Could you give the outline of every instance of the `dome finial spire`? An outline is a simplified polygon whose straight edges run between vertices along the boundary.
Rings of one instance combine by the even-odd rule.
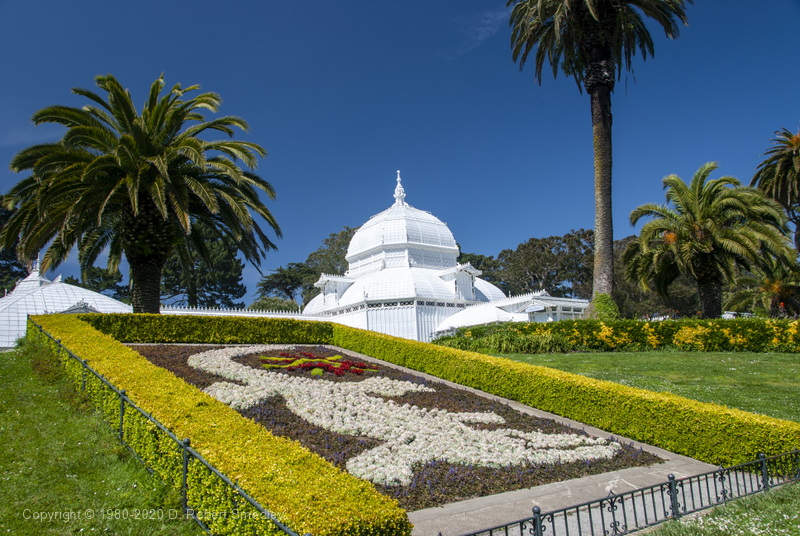
[[[396,201],[395,200],[395,205],[401,205],[399,206],[405,205],[405,193],[403,188],[401,184],[400,171],[401,170],[397,170],[397,185],[395,189],[394,197]]]

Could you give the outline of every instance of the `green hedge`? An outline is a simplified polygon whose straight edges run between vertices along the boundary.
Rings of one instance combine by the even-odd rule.
[[[754,460],[760,451],[770,455],[789,451],[800,446],[800,424],[712,404],[702,403],[666,393],[656,393],[546,368],[456,349],[408,340],[334,324],[313,325],[312,329],[331,334],[313,342],[331,344],[507,398],[624,436],[717,465],[730,465]],[[766,322],[758,320],[729,321],[645,322],[623,321],[618,322],[574,321],[518,325],[521,333],[536,333],[545,330],[586,341],[600,340],[615,346],[636,342],[657,348],[664,347],[666,340],[709,347],[716,344],[723,347],[743,338],[776,347],[793,348],[800,340],[797,322]],[[252,333],[261,332],[263,319],[233,318],[225,323],[214,317],[193,317],[191,329],[204,335],[203,340],[191,340],[183,335],[179,322],[187,317],[164,318],[163,322],[182,337],[181,342],[208,342],[205,333],[213,328],[227,342],[253,342]],[[125,333],[124,325],[130,325],[132,334],[139,334],[145,320],[138,315],[121,315],[116,324],[119,334]],[[292,329],[301,330],[294,322],[275,318],[276,323],[291,322]],[[151,331],[149,340],[157,341],[160,335]],[[309,342],[281,339],[275,342]],[[199,328],[208,321],[208,330]]]
[[[72,315],[45,315],[31,318],[119,389],[125,389],[127,396],[180,438],[191,438],[193,449],[239,485],[282,522],[300,534],[309,532],[315,536],[409,536],[412,527],[405,512],[392,500],[378,493],[373,486],[342,471],[294,441],[274,436],[264,428],[165,370],[153,365],[140,355]],[[241,500],[237,500],[238,508],[233,510],[233,491],[195,460],[189,466],[188,485],[189,506],[201,515],[215,535],[252,535],[257,528],[259,533],[282,534],[270,521],[262,519],[253,507]],[[209,342],[209,334],[215,328],[217,336],[229,342],[243,340],[235,333],[245,328],[244,338],[253,337],[271,323],[260,321],[234,322],[205,317],[207,329],[196,318],[174,317],[179,321],[185,320],[190,333],[200,340],[186,340],[179,323],[154,319],[149,315],[129,315],[108,320],[94,316],[90,320],[111,330],[122,330],[129,321],[134,337],[145,337],[152,342],[162,338],[156,329],[165,326],[171,338],[177,336],[184,342]],[[182,451],[169,436],[137,412],[127,410],[124,421],[124,439],[142,459],[166,482],[180,489],[182,470]],[[119,424],[119,397],[92,374],[86,374],[86,390],[92,403],[114,427]],[[322,328],[332,331],[329,325],[286,323],[274,332],[285,336],[294,333],[317,333]],[[60,358],[70,376],[80,388],[83,374],[81,365],[61,351]],[[48,344],[55,354],[59,354],[56,344],[29,323],[28,336]]]
[[[563,338],[567,341],[566,350],[614,351],[637,351],[672,348],[687,351],[709,351],[800,352],[800,322],[796,321],[751,318],[728,320],[689,320],[654,322],[627,320],[608,321],[590,320],[569,320],[547,323],[514,323],[461,329],[455,336],[445,337],[434,342],[439,345],[468,350],[486,349],[504,353],[518,353],[537,352],[536,341],[546,334]],[[551,345],[542,351],[559,351],[565,345]]]
[[[98,330],[120,341],[130,343],[176,343],[259,344],[275,343],[300,344],[327,344],[331,337],[332,329],[330,323],[305,321],[291,319],[212,316],[197,316],[142,314],[81,314],[80,319],[88,323]]]

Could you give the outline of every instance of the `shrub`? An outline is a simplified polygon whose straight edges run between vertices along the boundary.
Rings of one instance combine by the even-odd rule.
[[[601,294],[596,295],[592,303],[594,307],[594,319],[602,321],[612,321],[619,320],[621,317],[618,307],[609,294]]]
[[[800,352],[800,322],[791,320],[749,318],[728,320],[689,320],[652,322],[629,320],[606,321],[596,320],[568,320],[546,323],[510,323],[490,328],[472,328],[460,331],[456,335],[435,340],[433,344],[466,350],[486,348],[498,353],[513,352],[527,353],[527,350],[500,350],[500,344],[495,345],[490,341],[503,341],[502,346],[506,348],[523,348],[532,346],[526,341],[513,342],[514,336],[523,339],[529,335],[548,333],[561,336],[568,344],[552,344],[552,351],[634,351],[675,348],[685,351],[709,351]]]
[[[264,318],[221,316],[197,316],[142,314],[84,314],[79,317],[100,331],[109,335],[122,342],[135,343],[199,343],[244,344],[252,343],[325,344],[329,342],[331,335],[331,324],[324,322],[316,322],[279,318]]]

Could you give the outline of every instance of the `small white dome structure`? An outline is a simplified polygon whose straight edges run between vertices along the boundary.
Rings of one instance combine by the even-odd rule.
[[[344,275],[323,274],[315,285],[323,290],[304,309],[303,314],[324,315],[339,323],[421,341],[430,341],[436,328],[447,318],[471,305],[505,298],[501,290],[478,277],[482,273],[468,264],[457,263],[459,252],[455,239],[446,224],[428,212],[414,208],[405,202],[405,192],[398,172],[393,206],[369,219],[351,239],[346,258],[350,267]]]
[[[14,290],[6,296],[0,299],[0,348],[9,348],[14,346],[16,340],[26,334],[27,315],[33,315],[63,312],[78,307],[77,310],[92,310],[104,313],[132,313],[131,306],[109,297],[83,288],[63,283],[60,276],[51,281],[39,273],[37,261],[28,277],[18,282]]]

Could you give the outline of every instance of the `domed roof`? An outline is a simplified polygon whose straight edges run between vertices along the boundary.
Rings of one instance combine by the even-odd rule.
[[[446,224],[428,212],[414,208],[405,202],[405,193],[400,181],[400,173],[398,170],[397,183],[394,196],[396,202],[388,209],[372,217],[354,234],[348,249],[346,260],[351,263],[356,260],[369,256],[380,250],[400,248],[405,245],[430,250],[438,250],[457,254],[457,247],[455,239]]]
[[[359,278],[344,292],[339,301],[339,307],[345,307],[360,303],[366,299],[371,301],[380,300],[426,299],[439,300],[454,300],[454,295],[452,287],[430,270],[404,267],[396,267],[369,273]]]
[[[25,335],[28,314],[34,315],[61,312],[79,304],[104,313],[131,313],[131,306],[104,295],[79,287],[63,283],[60,276],[52,281],[41,275],[36,266],[29,276],[19,282],[13,292],[0,299],[0,347],[12,347],[16,339]]]

